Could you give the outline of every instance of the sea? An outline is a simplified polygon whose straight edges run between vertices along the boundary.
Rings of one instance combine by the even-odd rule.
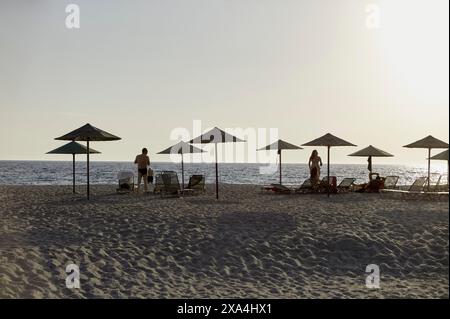
[[[72,185],[72,161],[0,161],[0,185]],[[238,184],[250,184],[261,185],[279,182],[278,166],[266,164],[248,163],[219,163],[219,181],[223,183]],[[119,171],[127,170],[132,171],[137,175],[135,165],[131,162],[110,162],[92,161],[90,165],[90,184],[118,184],[117,176]],[[400,176],[399,185],[409,185],[418,177],[427,175],[427,165],[373,165],[373,171],[378,173],[382,176],[395,175]],[[330,164],[330,175],[335,176],[340,180],[346,177],[356,178],[356,183],[367,182],[368,176],[367,165],[357,164]],[[282,168],[283,185],[300,185],[309,175],[308,165],[283,163]],[[207,183],[215,183],[215,165],[208,163],[185,163],[185,181],[187,182],[191,174],[201,174],[205,175]],[[153,162],[151,167],[155,172],[168,170],[177,172],[181,181],[181,164],[169,162]],[[441,183],[447,183],[447,165],[440,165],[435,162],[431,167],[431,181],[434,182],[443,174]],[[76,162],[76,184],[86,184],[86,161]],[[326,176],[327,165],[325,163],[321,170],[321,177]]]

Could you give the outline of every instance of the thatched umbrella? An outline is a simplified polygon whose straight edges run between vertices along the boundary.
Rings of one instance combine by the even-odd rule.
[[[447,176],[447,184],[449,184],[449,173],[450,169],[449,158],[449,151],[447,148],[447,150],[435,155],[431,157],[431,160],[446,160],[447,162],[447,169],[448,167]]]
[[[207,144],[214,143],[215,147],[215,177],[216,183],[215,187],[216,191],[216,199],[220,198],[219,197],[218,178],[218,171],[217,148],[217,143],[238,142],[246,142],[214,126],[214,128],[207,132],[189,141],[188,143],[197,144]]]
[[[87,152],[87,147],[79,143],[72,141],[60,147],[46,153],[47,154],[70,154],[72,155],[73,165],[73,193],[75,193],[75,155],[78,154],[86,154]],[[89,153],[92,154],[100,154],[100,152],[93,149],[89,149]]]
[[[199,153],[206,152],[201,149],[182,141],[180,141],[180,142],[162,151],[157,153],[158,154],[180,154],[181,156],[182,178],[182,190],[184,190],[184,158],[183,154],[195,153]]]
[[[404,147],[409,148],[423,148],[428,149],[428,181],[427,188],[429,192],[430,186],[430,167],[431,153],[431,149],[436,149],[434,148],[440,149],[449,147],[448,143],[445,142],[435,138],[430,135],[422,139],[412,143],[404,146]]]
[[[369,145],[369,146],[354,153],[348,155],[348,156],[363,157],[368,157],[368,169],[372,174],[372,157],[393,157],[393,155],[389,153],[375,147],[371,145]]]
[[[353,144],[337,137],[329,133],[325,134],[325,135],[314,140],[304,144],[301,145],[304,146],[323,146],[327,147],[327,179],[328,177],[327,196],[331,195],[330,194],[330,185],[329,181],[330,171],[330,149],[331,147],[340,146],[357,146]]]
[[[89,124],[89,123],[73,131],[55,139],[58,140],[84,141],[88,142],[87,143],[87,152],[86,150],[87,158],[87,200],[90,196],[89,181],[89,143],[92,141],[111,141],[120,140],[121,138],[104,131],[93,126]]]
[[[303,149],[303,148],[279,139],[279,140],[271,144],[257,150],[277,150],[279,157],[279,180],[280,186],[282,183],[282,170],[281,151],[284,150],[288,150]]]

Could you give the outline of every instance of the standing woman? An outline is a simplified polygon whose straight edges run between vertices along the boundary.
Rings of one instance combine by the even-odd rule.
[[[318,155],[318,151],[314,149],[309,159],[309,163],[308,163],[310,171],[310,179],[313,184],[319,182],[320,178],[320,168],[322,165],[322,161],[320,157]]]

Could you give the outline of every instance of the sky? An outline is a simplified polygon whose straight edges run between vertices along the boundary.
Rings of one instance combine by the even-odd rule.
[[[336,163],[366,163],[365,158],[354,158],[347,155],[370,144],[392,153],[395,157],[377,159],[377,163],[424,163],[427,151],[406,149],[401,146],[430,135],[449,142],[449,0],[314,0],[151,0],[145,1],[89,0],[1,0],[0,8],[0,160],[67,160],[65,156],[45,155],[46,152],[63,144],[55,138],[88,123],[121,137],[122,141],[91,143],[95,149],[103,152],[94,159],[105,161],[131,161],[143,146],[149,148],[152,161],[168,161],[168,156],[155,154],[182,139],[194,138],[194,134],[215,126],[247,133],[245,144],[219,147],[219,156],[224,161],[263,162],[274,159],[275,154],[255,151],[278,138],[300,145],[329,132],[359,146],[332,149],[332,161]],[[76,3],[80,10],[80,28],[67,29],[65,7]],[[303,150],[283,152],[283,162],[306,163],[312,150],[310,146]],[[194,161],[211,161],[211,146],[204,146],[208,153]],[[326,149],[318,148],[320,156],[326,158]]]

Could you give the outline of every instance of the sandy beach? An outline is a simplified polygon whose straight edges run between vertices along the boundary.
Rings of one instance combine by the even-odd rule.
[[[257,186],[221,185],[222,199],[214,200],[212,186],[208,185],[208,194],[194,197],[162,199],[154,195],[116,195],[114,185],[92,186],[92,200],[86,201],[83,188],[79,187],[80,195],[72,195],[70,187],[48,186],[0,186],[0,298],[378,298],[449,298],[449,230],[448,199],[440,201],[400,200],[384,197],[378,194],[343,194],[328,198],[322,195],[263,195]],[[381,277],[379,289],[368,289],[365,284],[367,264],[379,264]],[[80,289],[67,289],[65,267],[72,262],[80,267]]]

